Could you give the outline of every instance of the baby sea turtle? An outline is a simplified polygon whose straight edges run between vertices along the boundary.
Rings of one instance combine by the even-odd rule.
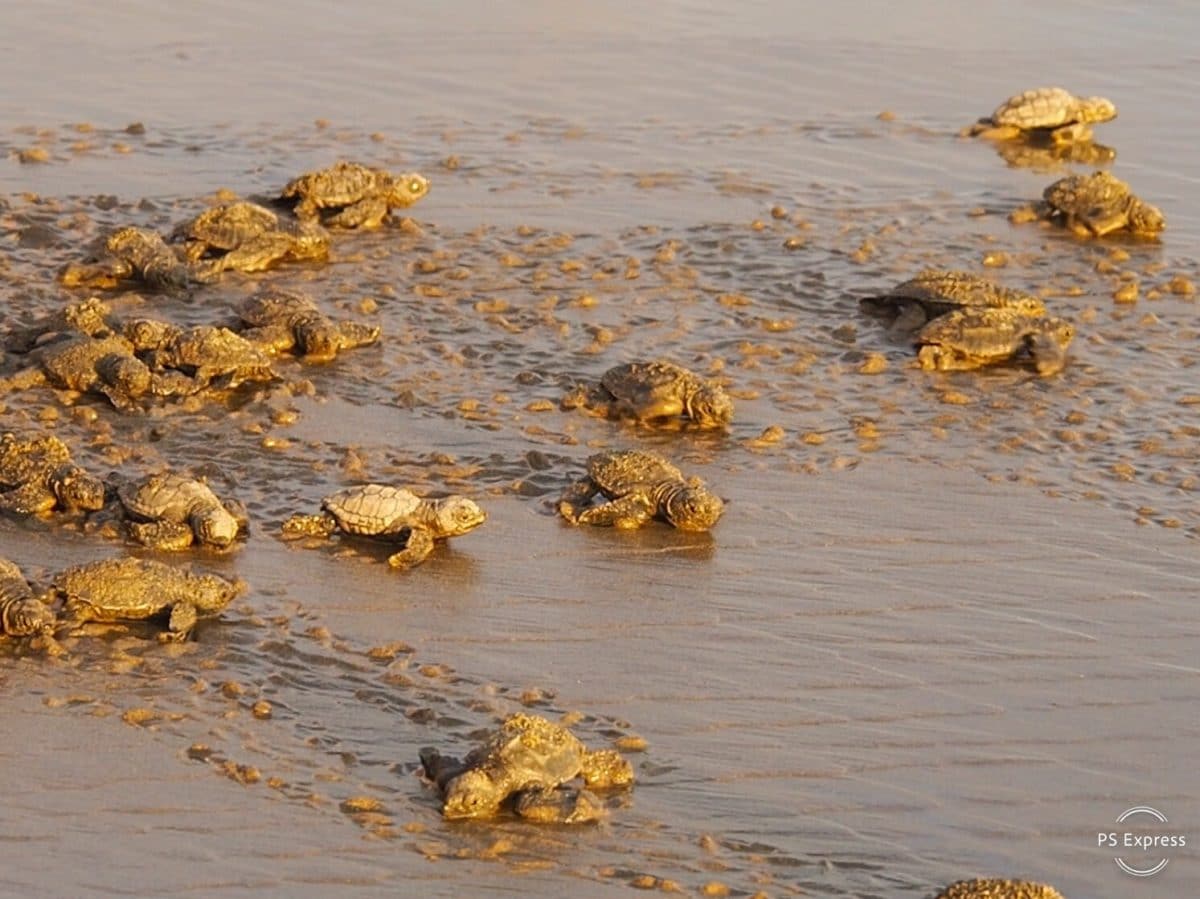
[[[683,367],[664,361],[629,363],[611,368],[602,375],[598,384],[584,386],[573,391],[564,398],[563,405],[568,408],[586,407],[597,413],[614,417],[629,417],[644,422],[685,417],[700,428],[718,428],[726,426],[732,417],[733,402],[718,382],[704,379]]]
[[[1165,228],[1165,219],[1160,210],[1135,196],[1126,183],[1105,171],[1097,171],[1090,175],[1075,175],[1062,178],[1048,186],[1043,193],[1044,202],[1037,211],[1040,217],[1059,222],[1080,236],[1103,236],[1121,229],[1140,236],[1155,236]]]
[[[214,206],[177,226],[170,235],[171,242],[182,245],[184,257],[192,263],[211,255],[219,255],[234,249],[262,233],[278,229],[279,225],[278,216],[272,211],[261,205],[246,201],[239,201]]]
[[[1061,87],[1043,87],[1028,90],[1013,96],[998,106],[991,116],[983,119],[966,130],[967,134],[1002,140],[1025,136],[1043,136],[1055,143],[1090,140],[1092,133],[1089,124],[1108,121],[1116,117],[1117,111],[1114,103],[1102,97],[1077,97]]]
[[[222,502],[203,480],[168,473],[160,473],[117,489],[118,498],[131,519],[128,525],[131,536],[137,541],[154,549],[168,551],[185,549],[194,543],[221,548],[229,547],[246,526],[246,515],[240,504]]]
[[[170,290],[184,288],[190,281],[187,267],[156,231],[129,226],[115,231],[104,240],[99,249],[83,262],[69,264],[60,272],[59,281],[67,287],[79,286],[102,289],[118,288],[125,281],[137,279],[154,289]]]
[[[278,377],[272,366],[272,360],[259,346],[227,328],[205,325],[183,328],[155,319],[138,319],[125,324],[124,333],[140,356],[157,372],[173,370],[189,378],[197,390],[214,386],[221,389],[234,388],[245,382],[269,381]]]
[[[987,878],[956,881],[944,888],[934,899],[1064,899],[1061,893],[1052,886],[1029,881]]]
[[[558,504],[559,513],[573,524],[585,524],[630,529],[640,527],[657,515],[680,530],[707,531],[714,526],[723,512],[723,501],[709,490],[698,477],[685,478],[680,470],[660,455],[648,451],[625,450],[597,453],[587,460],[587,477],[566,489]],[[590,508],[584,508],[598,492],[610,501]]]
[[[930,269],[923,271],[881,295],[863,298],[860,303],[867,308],[894,310],[897,314],[896,326],[906,329],[918,327],[926,321],[956,310],[971,308],[1005,308],[1022,317],[1039,317],[1045,314],[1044,304],[1039,298],[998,284],[986,278],[964,271]]]
[[[333,359],[339,351],[372,344],[379,339],[380,327],[352,321],[335,321],[321,312],[313,300],[301,292],[269,288],[247,299],[237,313],[246,327],[241,333],[245,338],[266,348],[268,352],[294,352],[309,360],[320,361]]]
[[[318,221],[325,212],[323,223],[329,226],[347,228],[378,228],[391,209],[409,207],[429,191],[429,182],[416,172],[394,175],[383,169],[375,169],[356,163],[340,161],[331,167],[304,174],[291,181],[282,191],[281,199],[295,201],[294,213],[302,220]]]
[[[35,596],[19,567],[9,560],[0,558],[0,634],[18,637],[40,634],[52,634],[57,618],[51,608]]]
[[[294,262],[326,259],[329,253],[329,233],[311,221],[281,226],[275,213],[255,203],[239,201],[210,208],[193,219],[178,226],[171,236],[173,240],[182,242],[184,254],[191,263],[193,276],[198,282],[212,281],[224,271],[260,272],[282,262]]]
[[[389,566],[402,569],[418,565],[428,557],[437,541],[468,533],[486,520],[486,513],[471,499],[456,495],[437,500],[424,500],[408,489],[378,484],[367,484],[341,490],[324,498],[321,505],[323,512],[315,515],[295,515],[283,524],[283,533],[287,536],[313,536],[327,538],[337,531],[352,535],[372,537],[402,544],[403,548],[388,558]]]
[[[1006,308],[961,309],[930,321],[917,335],[918,361],[923,369],[944,371],[972,369],[1009,360],[1025,353],[1031,358],[1039,375],[1047,376],[1061,371],[1066,362],[1066,351],[1074,335],[1074,327],[1064,320],[1052,317],[1032,318],[1014,312]]]
[[[4,348],[18,354],[28,353],[39,345],[74,335],[82,335],[94,337],[105,336],[113,331],[109,319],[112,310],[110,306],[97,297],[90,297],[85,300],[70,302],[60,309],[40,318],[29,326],[13,328],[5,335]]]
[[[91,621],[142,620],[169,613],[168,631],[158,638],[164,641],[181,641],[187,638],[201,614],[218,615],[241,590],[243,585],[209,574],[199,575],[152,560],[128,557],[97,561],[69,568],[56,575],[53,581],[53,591],[64,600],[62,615],[64,625],[72,626]]]
[[[104,484],[72,461],[70,452],[60,439],[52,435],[23,439],[8,431],[0,439],[0,507],[26,516],[56,509],[95,511],[103,507],[105,494]]]
[[[448,819],[493,817],[509,797],[517,796],[517,814],[542,822],[581,823],[603,815],[603,804],[585,789],[573,798],[558,787],[580,777],[588,788],[600,789],[632,785],[634,774],[631,764],[615,750],[590,750],[567,729],[535,714],[519,713],[508,716],[498,729],[461,761],[441,754],[434,748],[423,748],[419,754],[426,776],[436,784],[444,798],[443,813]]]

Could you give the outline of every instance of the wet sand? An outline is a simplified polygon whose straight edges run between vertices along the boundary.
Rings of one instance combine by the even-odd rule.
[[[937,40],[907,18],[892,26],[760,3],[733,15],[704,4],[668,3],[653,34],[611,3],[582,23],[543,9],[497,23],[484,5],[410,23],[367,2],[336,24],[303,3],[285,20],[259,9],[244,34],[219,28],[221,16],[151,18],[136,3],[91,25],[110,40],[72,44],[82,7],[9,11],[29,37],[0,66],[11,87],[0,107],[0,228],[8,326],[27,324],[72,298],[52,277],[87,241],[117,222],[164,228],[203,207],[218,188],[267,195],[298,171],[344,156],[426,171],[435,185],[407,227],[339,237],[332,265],[232,276],[187,298],[128,292],[109,297],[118,314],[218,323],[263,282],[308,289],[329,312],[380,323],[385,340],[321,366],[282,361],[283,384],[124,417],[98,400],[34,390],[2,397],[4,427],[53,429],[90,469],[133,477],[166,466],[203,473],[249,506],[253,533],[235,554],[186,554],[199,567],[246,578],[250,592],[182,649],[160,647],[143,632],[73,645],[66,660],[6,655],[0,675],[9,735],[0,769],[0,828],[24,863],[4,866],[0,889],[7,893],[205,895],[360,893],[607,895],[636,886],[768,895],[925,896],[954,878],[993,873],[1049,880],[1069,896],[1128,896],[1131,885],[1094,841],[1130,805],[1159,807],[1185,831],[1200,819],[1195,753],[1196,647],[1195,300],[1169,285],[1198,278],[1194,123],[1178,117],[1192,84],[1189,7],[1167,3],[1133,23],[1120,4],[1037,6],[1044,28],[1001,3],[947,19]],[[552,716],[579,710],[578,733],[594,745],[641,736],[637,785],[596,828],[540,830],[514,821],[449,827],[414,771],[421,745],[463,748],[498,715],[526,706]],[[1113,170],[1166,212],[1163,240],[1091,243],[1005,217],[1071,168],[1052,160],[1011,168],[985,144],[954,139],[957,129],[1025,85],[1056,82],[1116,98],[1123,112],[1097,136],[1118,150]],[[1048,380],[1021,369],[937,376],[913,370],[909,345],[856,302],[930,265],[974,269],[1042,295],[1080,330],[1067,371]],[[342,541],[318,547],[280,541],[278,523],[339,485],[379,479],[478,496],[490,520],[408,574],[387,570],[385,549]],[[597,447],[657,447],[708,480],[730,503],[711,539],[655,527],[633,534],[570,529],[553,514],[552,501]],[[681,362],[726,380],[739,406],[730,434],[655,433],[557,408],[571,381],[667,348]],[[0,550],[38,580],[65,564],[131,551],[99,525],[1,519]],[[1135,887],[1153,896],[1191,896],[1198,865],[1181,850],[1164,873]],[[99,93],[73,77],[32,78],[62,55],[83,78],[115,72]],[[269,86],[246,88],[236,72],[252,58]],[[21,164],[17,152],[45,148],[47,164]],[[273,29],[290,39],[264,50],[256,36]],[[1134,279],[1136,303],[1112,298]]]

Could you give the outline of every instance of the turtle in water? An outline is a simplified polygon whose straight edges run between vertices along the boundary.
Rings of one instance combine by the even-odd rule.
[[[1165,218],[1159,209],[1141,200],[1131,192],[1128,184],[1104,171],[1097,171],[1090,175],[1073,175],[1057,180],[1046,188],[1043,194],[1043,203],[1035,210],[1038,217],[1061,223],[1077,235],[1101,237],[1121,229],[1140,236],[1154,237],[1165,228]]]
[[[426,746],[419,753],[426,777],[436,784],[444,799],[443,816],[453,819],[490,817],[497,814],[507,799],[516,796],[515,810],[523,817],[546,823],[579,823],[595,820],[604,814],[604,805],[588,790],[629,786],[635,778],[630,762],[614,750],[590,750],[566,728],[537,715],[518,713],[508,716],[492,734],[461,761]],[[586,788],[574,794],[559,787],[581,777]]]
[[[203,480],[167,473],[160,473],[134,483],[123,485],[117,490],[119,500],[129,517],[128,528],[132,537],[139,542],[154,549],[168,551],[185,549],[194,543],[219,548],[229,547],[247,525],[245,510],[238,503],[221,501]]]
[[[705,379],[682,367],[666,361],[630,363],[616,366],[605,372],[596,384],[583,386],[570,392],[562,401],[565,408],[586,407],[596,413],[613,417],[628,417],[643,422],[672,419],[682,416],[700,428],[724,428],[732,418],[733,402],[719,383]]]
[[[269,381],[277,378],[271,359],[259,346],[227,328],[205,325],[183,328],[155,319],[138,319],[126,323],[124,334],[142,359],[156,372],[175,371],[191,379],[195,390],[211,387],[233,388],[245,382]]]
[[[321,502],[322,513],[311,515],[294,515],[283,524],[283,535],[291,537],[312,536],[327,538],[337,531],[357,536],[366,536],[402,544],[402,549],[388,557],[388,564],[401,570],[422,563],[434,549],[435,541],[463,535],[486,521],[486,513],[471,499],[456,495],[434,500],[424,500],[408,489],[378,484],[366,484],[345,489],[325,497]]]
[[[301,292],[269,288],[247,299],[237,312],[245,327],[241,333],[247,339],[262,346],[269,352],[294,352],[308,360],[323,361],[333,359],[339,351],[372,344],[378,340],[380,333],[378,326],[352,321],[336,321],[325,315],[311,298]]]
[[[1064,899],[1061,893],[1052,886],[1030,881],[989,878],[956,881],[939,892],[934,899]]]
[[[127,557],[96,561],[68,568],[55,576],[52,586],[54,593],[63,599],[62,626],[74,627],[89,621],[143,620],[169,614],[168,630],[158,636],[161,641],[183,641],[189,636],[200,615],[215,615],[220,613],[245,586],[240,582],[231,582],[212,574],[199,575],[152,560]]]
[[[596,453],[587,459],[587,477],[567,488],[558,502],[559,513],[572,524],[585,524],[629,529],[641,527],[656,515],[680,530],[707,531],[715,525],[723,512],[724,502],[709,490],[698,477],[686,478],[678,468],[657,453],[635,450]],[[588,508],[584,508],[598,492],[610,501]]]
[[[57,617],[50,607],[35,596],[19,567],[9,560],[0,558],[0,634],[19,637],[41,634],[48,635],[53,633]]]
[[[1004,308],[970,308],[947,314],[934,319],[918,332],[915,339],[920,367],[926,370],[966,370],[1011,360],[1022,355],[1030,356],[1039,375],[1048,376],[1061,371],[1066,363],[1066,351],[1074,336],[1074,328],[1068,321],[1053,317],[1031,318]]]
[[[104,484],[72,461],[70,451],[60,439],[50,434],[25,440],[10,431],[0,437],[0,508],[20,514],[29,515],[57,509],[94,511],[103,507],[105,495]]]
[[[1111,164],[1116,158],[1116,150],[1108,146],[1091,141],[1060,144],[1026,141],[1001,141],[994,144],[996,152],[1011,168],[1026,168],[1042,172],[1060,172],[1066,164],[1095,167]]]
[[[1027,90],[1011,97],[998,106],[990,117],[983,118],[963,132],[968,136],[981,136],[995,140],[1007,140],[1015,138],[1040,138],[1056,144],[1087,141],[1093,136],[1089,124],[1108,121],[1116,117],[1117,111],[1114,103],[1102,97],[1079,97],[1060,87],[1043,87]]]
[[[126,412],[141,411],[141,401],[148,397],[185,395],[195,390],[190,379],[177,372],[163,373],[153,372],[146,363],[135,355],[133,342],[118,334],[95,337],[79,334],[46,344],[35,351],[36,364],[0,379],[0,393],[43,386],[104,395],[116,409]]]
[[[289,182],[281,192],[281,200],[294,202],[294,212],[300,220],[319,221],[326,225],[343,228],[378,228],[392,208],[406,208],[425,196],[429,189],[429,181],[417,173],[393,174],[383,169],[371,168],[354,162],[340,161],[331,167],[303,174]]]
[[[190,280],[187,266],[156,231],[127,225],[106,237],[97,250],[81,263],[69,263],[60,273],[58,280],[67,287],[85,287],[103,289],[117,288],[127,281],[137,279],[153,289],[168,290],[185,288]]]
[[[1045,314],[1044,304],[1039,298],[998,284],[988,279],[969,272],[931,269],[920,272],[913,278],[901,283],[884,294],[862,298],[860,302],[866,309],[883,309],[897,312],[896,327],[904,329],[915,329],[926,322],[953,311],[970,308],[1005,308],[1022,317],[1039,317]]]
[[[172,240],[182,244],[184,254],[191,264],[193,277],[200,282],[212,281],[225,271],[257,272],[266,270],[281,262],[313,261],[327,259],[329,252],[329,233],[319,225],[308,221],[281,227],[275,212],[247,200],[212,207],[177,227],[172,234]]]

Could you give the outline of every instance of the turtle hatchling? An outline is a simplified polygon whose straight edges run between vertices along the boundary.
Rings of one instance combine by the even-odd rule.
[[[915,329],[927,321],[956,310],[971,308],[1005,308],[1022,317],[1039,317],[1045,314],[1044,304],[1039,298],[998,284],[988,279],[969,272],[931,269],[923,271],[884,294],[862,298],[861,304],[868,309],[885,309],[897,312],[896,326],[901,329]]]
[[[9,560],[0,558],[0,634],[19,637],[41,634],[52,634],[57,618],[51,608],[35,596],[19,567]]]
[[[938,317],[927,324],[916,336],[919,364],[923,369],[943,371],[966,370],[1008,361],[1023,355],[1030,357],[1039,375],[1048,376],[1061,371],[1066,364],[1067,350],[1074,336],[1074,326],[1062,319],[1052,317],[1032,318],[1018,314],[1007,308],[971,308]]]
[[[372,344],[378,340],[380,333],[378,326],[352,321],[336,321],[325,315],[308,295],[296,291],[268,288],[247,299],[237,312],[245,327],[241,332],[243,337],[261,346],[268,352],[295,352],[309,361],[326,361],[334,358],[339,351]]]
[[[141,358],[160,376],[175,371],[191,381],[193,391],[210,387],[232,389],[243,383],[269,381],[277,378],[270,356],[256,344],[228,328],[205,325],[183,328],[153,319],[137,319],[127,323],[123,331]]]
[[[168,614],[168,630],[159,636],[160,641],[183,641],[188,637],[201,615],[218,615],[245,586],[240,582],[231,582],[212,574],[197,574],[152,560],[127,557],[92,562],[68,568],[54,577],[52,590],[63,599],[62,620],[64,626],[76,626],[89,621],[145,620]]]
[[[577,388],[564,398],[563,405],[568,408],[586,407],[598,414],[635,419],[642,422],[653,422],[683,417],[699,428],[721,428],[729,424],[733,411],[733,401],[718,382],[705,379],[682,367],[666,361],[625,363],[611,368],[602,375],[598,383]]]
[[[401,570],[422,563],[433,551],[436,541],[463,535],[486,521],[486,513],[471,499],[455,495],[442,499],[424,500],[408,489],[378,484],[366,484],[345,489],[325,497],[321,505],[322,513],[314,515],[295,515],[283,524],[283,533],[290,537],[311,536],[327,538],[337,531],[352,535],[376,538],[403,545],[402,549],[388,558],[388,564]]]
[[[958,881],[949,885],[939,892],[934,899],[1065,899],[1055,887],[1031,881],[990,878],[983,878]]]
[[[707,531],[715,525],[723,512],[724,504],[698,477],[686,478],[678,468],[658,454],[646,451],[625,450],[597,453],[587,459],[587,477],[566,489],[558,504],[559,513],[572,524],[585,524],[629,529],[641,527],[656,516],[681,530]],[[602,494],[609,501],[585,509],[596,494]]]
[[[82,262],[68,264],[60,273],[59,280],[67,287],[85,287],[103,289],[119,288],[127,281],[137,279],[153,289],[169,290],[186,287],[190,280],[187,267],[158,233],[153,230],[128,226],[119,229],[104,239],[97,250]]]
[[[286,185],[281,194],[282,201],[295,201],[294,212],[302,221],[319,221],[328,226],[344,228],[378,228],[392,208],[406,208],[421,199],[429,191],[429,182],[418,173],[393,174],[383,169],[372,168],[356,163],[340,161],[331,167],[303,174]]]
[[[323,260],[329,256],[329,234],[320,225],[310,222],[281,225],[275,213],[255,203],[240,201],[213,207],[177,227],[171,239],[182,243],[185,255],[191,264],[193,276],[199,282],[212,281],[224,271],[258,272],[266,270],[280,263]]]
[[[1092,133],[1088,125],[1113,120],[1117,114],[1115,104],[1103,97],[1079,97],[1060,87],[1044,87],[1027,90],[1011,97],[998,106],[992,114],[964,130],[967,135],[1003,140],[1021,137],[1043,138],[1053,143],[1065,143],[1090,140]]]
[[[566,728],[540,716],[520,712],[507,717],[500,727],[461,761],[427,747],[419,752],[426,777],[437,786],[444,799],[443,816],[452,819],[494,817],[507,800],[514,796],[514,810],[523,817],[543,823],[583,823],[604,816],[605,806],[589,790],[626,787],[633,783],[634,773],[629,761],[614,750],[590,750]],[[581,777],[585,789],[570,792],[561,786]]]
[[[116,494],[130,519],[127,529],[135,540],[154,549],[168,551],[185,549],[194,543],[219,548],[228,548],[246,527],[246,515],[240,504],[221,501],[204,481],[171,473],[162,473],[119,487]]]
[[[1159,209],[1143,201],[1131,192],[1129,185],[1105,171],[1097,171],[1090,175],[1075,175],[1062,178],[1048,186],[1043,193],[1043,202],[1036,211],[1039,217],[1060,223],[1078,235],[1084,237],[1100,237],[1122,230],[1141,236],[1154,237],[1165,228],[1165,218]]]
[[[50,434],[24,439],[8,431],[0,439],[0,508],[23,515],[31,515],[56,509],[94,511],[103,507],[105,495],[104,484],[72,461],[70,451],[60,439]]]

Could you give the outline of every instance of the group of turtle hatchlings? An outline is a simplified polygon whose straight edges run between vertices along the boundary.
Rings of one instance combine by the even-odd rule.
[[[102,394],[121,410],[133,410],[150,400],[274,379],[273,361],[280,352],[320,361],[379,339],[377,326],[330,319],[303,293],[265,288],[242,305],[232,326],[181,327],[149,318],[113,323],[108,307],[96,298],[72,304],[24,342],[33,364],[0,381],[0,392],[40,385]],[[167,237],[145,228],[122,227],[105,236],[85,260],[65,266],[59,277],[64,286],[112,289],[134,279],[154,289],[179,290],[210,282],[226,271],[258,272],[279,264],[327,259],[331,228],[378,228],[391,210],[408,207],[429,192],[423,176],[340,162],[290,181],[275,202],[292,208],[290,220],[259,203],[242,200],[216,205],[175,228]],[[568,729],[535,715],[513,714],[461,761],[427,748],[420,753],[424,773],[441,793],[446,818],[491,817],[505,804],[529,820],[570,824],[598,819],[606,808],[591,791],[632,784],[633,767],[615,750],[588,750]],[[158,551],[178,550],[195,545],[226,549],[246,530],[247,512],[236,502],[219,498],[204,480],[167,472],[112,487],[83,471],[57,437],[0,438],[0,508],[21,514],[97,510],[114,494],[132,539]],[[1067,321],[1047,315],[1042,300],[964,271],[925,271],[863,304],[893,311],[896,327],[913,331],[920,368],[945,372],[1027,357],[1042,376],[1061,371],[1075,330]],[[48,591],[37,596],[16,565],[0,559],[0,629],[11,636],[46,635],[94,621],[169,616],[163,639],[184,640],[201,614],[218,614],[243,586],[212,575],[197,575],[150,560],[124,557],[78,565],[55,575]],[[707,531],[723,513],[723,500],[658,453],[618,449],[589,456],[584,478],[566,488],[556,508],[569,523],[636,529],[655,517],[683,530]],[[403,487],[366,483],[326,495],[317,514],[295,514],[281,526],[284,537],[370,536],[397,544],[388,564],[404,569],[423,562],[439,541],[465,534],[485,521],[486,513],[469,497],[423,498]],[[665,360],[621,364],[566,394],[561,406],[648,424],[681,421],[694,428],[726,428],[734,405],[722,385]],[[1092,139],[1091,125],[1114,118],[1116,107],[1104,98],[1079,98],[1060,88],[1039,88],[1016,95],[962,133],[1032,146],[1085,147]],[[1120,230],[1152,237],[1164,228],[1163,215],[1103,171],[1060,179],[1047,187],[1032,216],[1059,223],[1081,235],[1098,237]],[[1056,899],[1052,887],[1021,881],[977,880],[950,884],[937,899]]]

